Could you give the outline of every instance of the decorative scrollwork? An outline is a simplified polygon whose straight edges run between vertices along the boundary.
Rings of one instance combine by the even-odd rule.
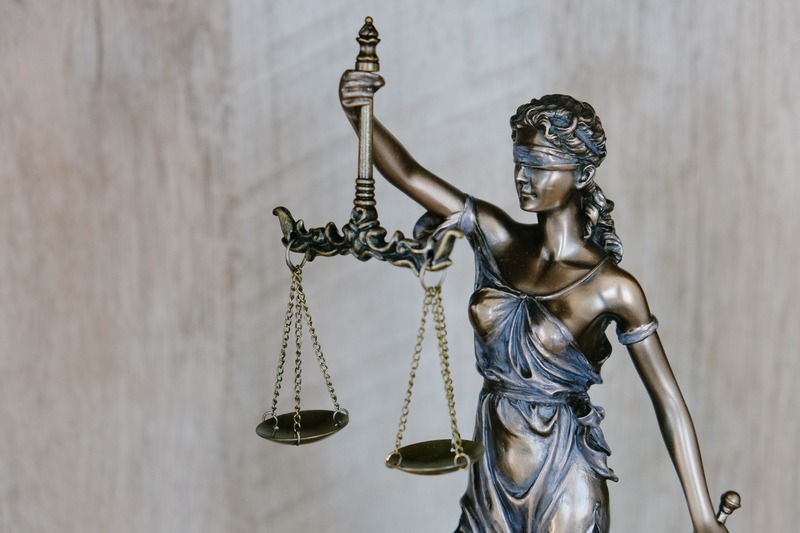
[[[438,235],[422,240],[406,238],[402,232],[396,231],[387,242],[387,230],[381,226],[377,218],[377,211],[373,208],[357,207],[352,210],[350,221],[344,225],[341,233],[333,222],[329,222],[326,226],[306,229],[303,221],[294,219],[288,209],[278,206],[273,212],[279,219],[283,237],[282,241],[285,246],[291,245],[291,251],[304,254],[309,261],[318,256],[326,257],[350,254],[363,261],[373,258],[398,266],[411,268],[418,276],[424,266],[428,271],[436,271],[445,268],[451,264],[450,255],[456,239],[461,236],[461,231],[449,229]]]

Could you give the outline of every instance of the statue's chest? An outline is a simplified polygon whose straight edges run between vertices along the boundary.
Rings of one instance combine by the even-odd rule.
[[[556,355],[564,351],[571,343],[572,337],[569,331],[552,317],[539,303],[528,297],[489,287],[485,287],[475,291],[471,297],[469,307],[469,316],[472,327],[481,341],[488,344],[497,344],[502,349],[505,343],[531,343],[531,348],[541,352]]]

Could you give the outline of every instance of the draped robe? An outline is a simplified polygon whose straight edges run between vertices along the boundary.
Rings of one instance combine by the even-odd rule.
[[[486,447],[486,456],[471,467],[469,485],[461,501],[462,513],[457,532],[572,533],[607,533],[609,525],[606,479],[617,480],[606,462],[610,451],[599,426],[604,414],[603,408],[590,404],[588,388],[603,381],[578,346],[572,334],[538,299],[514,289],[504,282],[478,223],[473,200],[468,197],[464,211],[450,224],[463,231],[474,250],[476,267],[475,291],[470,299],[470,318],[474,328],[476,365],[485,382],[478,403],[474,438]],[[602,267],[604,263],[566,289],[578,286]]]

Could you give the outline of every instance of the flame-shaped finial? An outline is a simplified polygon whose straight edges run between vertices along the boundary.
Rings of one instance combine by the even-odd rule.
[[[355,69],[360,71],[371,72],[375,72],[379,70],[379,59],[376,53],[376,47],[380,40],[378,36],[378,32],[374,26],[372,17],[366,16],[364,25],[359,32],[359,36],[356,39],[360,46],[360,50],[356,60]]]

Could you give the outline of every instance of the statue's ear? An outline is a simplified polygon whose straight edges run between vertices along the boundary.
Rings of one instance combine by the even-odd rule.
[[[580,175],[576,181],[576,185],[578,189],[581,189],[593,181],[595,175],[596,169],[595,165],[590,164],[586,164],[581,171]]]

